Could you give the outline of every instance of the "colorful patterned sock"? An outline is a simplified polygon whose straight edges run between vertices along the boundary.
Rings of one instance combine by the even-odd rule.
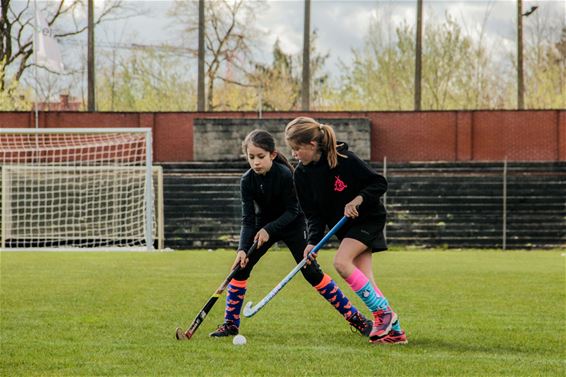
[[[355,313],[359,311],[357,309],[343,293],[336,283],[332,279],[328,274],[324,274],[323,278],[320,283],[313,287],[345,318],[348,319]]]
[[[393,324],[392,329],[397,332],[402,332],[402,328],[401,328],[399,319]],[[375,284],[372,284],[377,294],[384,297],[383,293],[380,290]],[[387,308],[391,311],[393,311],[391,307],[389,307]]]
[[[240,321],[240,314],[246,290],[247,280],[239,281],[232,279],[229,284],[227,288],[226,304],[225,315],[225,322],[230,321],[239,327]]]
[[[346,281],[354,291],[364,302],[370,310],[370,311],[374,312],[378,310],[387,310],[388,306],[388,301],[382,296],[377,294],[376,290],[374,288],[367,277],[356,267],[353,273],[349,277],[345,279]]]

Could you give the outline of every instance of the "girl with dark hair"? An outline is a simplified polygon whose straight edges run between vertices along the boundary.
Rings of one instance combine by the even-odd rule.
[[[293,168],[282,154],[276,151],[274,138],[269,132],[261,130],[254,130],[245,138],[242,147],[251,168],[241,177],[242,223],[239,245],[234,265],[240,264],[241,268],[227,287],[225,322],[209,335],[215,338],[239,334],[240,314],[246,290],[247,281],[254,266],[275,242],[282,241],[287,245],[297,263],[303,259],[303,252],[306,246],[305,220],[299,208],[293,183]],[[315,261],[301,270],[303,276],[349,323],[363,335],[368,336],[371,329],[372,322],[364,317],[352,304],[329,275],[322,272],[319,265]],[[257,250],[247,259],[245,250],[249,249],[255,239],[258,243]]]
[[[326,227],[331,227],[344,216],[351,218],[336,234],[340,241],[334,260],[334,267],[372,312],[374,319],[372,330],[369,336],[372,343],[407,343],[406,334],[401,328],[396,314],[375,282],[372,267],[372,253],[382,251],[387,249],[383,231],[386,219],[386,211],[380,197],[387,191],[387,181],[349,150],[345,143],[337,143],[335,132],[331,126],[319,123],[311,118],[299,117],[289,123],[285,130],[286,143],[293,149],[293,156],[300,161],[294,173],[295,185],[300,205],[307,219],[308,235],[308,245],[304,251],[305,257],[323,237]]]

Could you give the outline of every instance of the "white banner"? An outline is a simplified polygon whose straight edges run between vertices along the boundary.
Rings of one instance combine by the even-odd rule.
[[[36,33],[36,54],[37,64],[55,72],[63,72],[64,66],[62,61],[59,47],[57,42],[53,35],[53,31],[39,10],[36,10],[36,24],[37,28]]]

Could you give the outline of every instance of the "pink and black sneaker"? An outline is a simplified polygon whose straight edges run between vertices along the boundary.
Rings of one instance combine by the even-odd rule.
[[[379,310],[372,313],[374,317],[373,327],[371,333],[369,334],[370,342],[373,342],[387,335],[391,331],[393,323],[398,319],[396,313],[390,310]]]
[[[362,335],[368,337],[372,329],[372,321],[364,317],[360,312],[356,312],[350,316],[347,320],[352,328],[358,331]]]
[[[387,335],[374,341],[370,341],[371,343],[396,344],[407,344],[408,342],[407,337],[405,331],[400,331],[400,332],[393,330],[391,330]]]

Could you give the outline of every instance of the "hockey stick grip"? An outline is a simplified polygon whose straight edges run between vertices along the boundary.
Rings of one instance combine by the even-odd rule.
[[[236,274],[238,272],[241,270],[241,265],[238,263],[230,273],[227,277],[224,282],[227,284],[223,287],[225,288]],[[258,245],[258,241],[256,239],[246,253],[246,258],[247,258],[256,250]]]

